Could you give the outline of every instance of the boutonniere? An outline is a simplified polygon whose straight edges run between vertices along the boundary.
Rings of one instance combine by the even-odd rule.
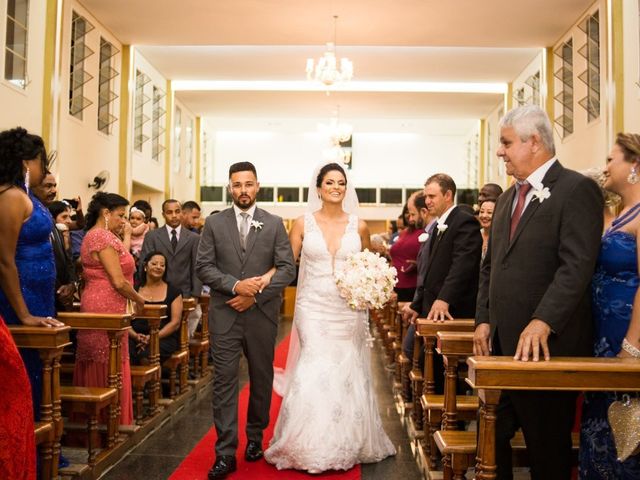
[[[545,187],[541,189],[534,189],[533,192],[533,198],[538,200],[541,203],[546,199],[550,197],[551,195],[550,191],[548,187]]]
[[[263,222],[252,220],[251,223],[251,227],[255,228],[257,230],[261,230],[263,227]]]
[[[423,233],[419,235],[418,240],[421,244],[422,243],[426,242],[429,238],[429,234],[425,232],[423,232]]]
[[[442,223],[444,224],[437,224],[437,226],[438,234],[442,234],[447,230],[448,226],[449,225]]]

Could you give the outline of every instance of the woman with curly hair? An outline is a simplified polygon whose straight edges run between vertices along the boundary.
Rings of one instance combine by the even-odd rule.
[[[0,478],[35,478],[35,455],[33,421],[39,419],[42,383],[42,366],[37,350],[24,349],[20,352],[24,365],[16,355],[16,349],[4,324],[39,326],[57,326],[62,324],[51,318],[55,314],[54,305],[55,266],[52,248],[49,238],[53,225],[49,212],[31,192],[31,188],[40,183],[47,168],[47,154],[41,137],[30,134],[23,128],[17,128],[0,133],[0,208],[3,212],[0,221],[0,236],[3,240],[3,245],[0,249],[0,317],[0,353],[2,357],[0,365]],[[25,367],[28,374],[28,382],[25,373]]]

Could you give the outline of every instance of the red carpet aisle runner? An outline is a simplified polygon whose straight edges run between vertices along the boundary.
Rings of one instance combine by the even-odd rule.
[[[226,478],[230,480],[277,480],[316,479],[329,478],[333,480],[361,480],[361,469],[359,465],[346,472],[332,472],[311,475],[303,472],[291,470],[278,470],[263,460],[253,463],[244,461],[244,451],[246,444],[245,428],[249,394],[249,385],[247,384],[239,393],[239,417],[238,421],[239,445],[236,457],[238,464],[238,470]],[[215,429],[212,427],[173,473],[169,480],[206,480],[208,472],[215,460],[214,447],[217,437]],[[271,422],[264,432],[264,447],[266,448],[273,434],[282,399],[274,392],[272,396],[270,415]],[[276,347],[274,365],[278,367],[284,367],[286,360],[289,344],[289,336]]]

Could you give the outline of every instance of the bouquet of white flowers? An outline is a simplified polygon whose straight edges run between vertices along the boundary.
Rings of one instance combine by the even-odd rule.
[[[380,309],[389,301],[394,287],[397,282],[397,270],[388,264],[386,260],[378,254],[366,250],[350,255],[346,261],[335,270],[335,278],[341,297],[345,298],[350,307],[355,310]]]

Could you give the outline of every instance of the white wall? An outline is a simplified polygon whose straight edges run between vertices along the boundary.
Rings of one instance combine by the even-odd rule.
[[[0,107],[0,130],[21,126],[33,133],[42,135],[42,117],[45,37],[46,1],[29,1],[28,22],[27,55],[27,78],[28,84],[24,90],[17,87],[4,79],[7,2],[0,2]]]
[[[397,187],[421,185],[428,176],[437,172],[445,172],[451,175],[461,187],[466,187],[466,139],[469,133],[477,125],[477,120],[449,121],[421,120],[389,121],[377,120],[343,119],[354,126],[353,141],[353,168],[351,174],[358,187]],[[227,180],[229,164],[240,161],[252,161],[256,166],[262,185],[307,186],[314,168],[323,158],[323,150],[329,147],[329,139],[323,134],[318,132],[317,121],[302,121],[298,119],[274,119],[261,126],[251,119],[241,120],[208,119],[215,131],[212,162],[213,168],[212,179],[214,184],[224,184]]]
[[[97,120],[100,43],[101,36],[113,44],[119,51],[123,50],[120,42],[113,36],[75,0],[64,2],[62,37],[61,66],[61,77],[58,81],[61,87],[56,100],[59,104],[59,114],[57,136],[58,159],[53,171],[58,177],[60,197],[65,198],[81,195],[86,205],[95,191],[89,189],[88,185],[99,171],[106,170],[110,173],[110,179],[106,191],[118,192],[119,166],[119,120],[112,125],[111,134],[107,135],[98,130]],[[87,19],[96,28],[87,34],[87,45],[95,52],[85,60],[85,68],[94,78],[85,84],[84,96],[90,99],[93,103],[83,111],[82,121],[69,114],[70,48],[71,24],[73,10]],[[120,112],[120,102],[117,98],[112,105],[112,114],[119,118]],[[113,62],[114,68],[120,72],[121,68],[121,54],[117,53]],[[120,94],[120,75],[115,78],[113,90]]]
[[[639,11],[640,7],[637,0],[623,0],[623,44],[624,66],[624,130],[627,132],[640,133],[640,30]]]

